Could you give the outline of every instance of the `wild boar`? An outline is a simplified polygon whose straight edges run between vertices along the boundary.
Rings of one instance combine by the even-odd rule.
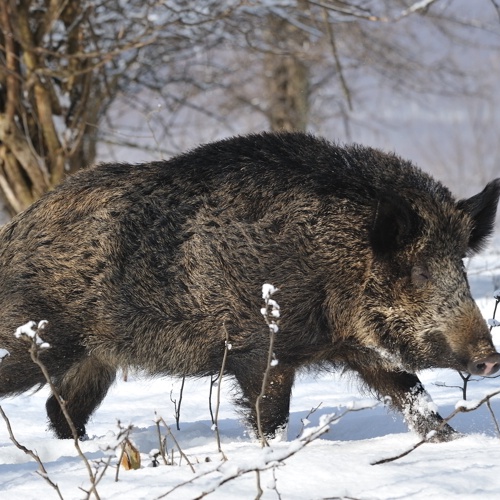
[[[0,347],[11,353],[0,365],[0,396],[20,393],[45,382],[39,368],[31,362],[25,343],[12,335],[18,326],[29,320],[48,320],[42,338],[52,346],[40,353],[81,437],[87,422],[113,382],[118,368],[132,367],[151,375],[204,376],[220,372],[227,337],[231,345],[224,370],[240,385],[239,402],[251,426],[256,429],[256,404],[267,363],[269,331],[261,315],[261,285],[271,283],[279,289],[275,297],[282,312],[273,350],[278,363],[269,369],[269,380],[261,406],[261,426],[269,438],[287,423],[291,391],[296,371],[309,366],[330,366],[357,371],[365,385],[405,414],[408,424],[422,435],[438,428],[437,439],[448,439],[454,432],[425,401],[428,396],[414,372],[431,367],[451,368],[479,375],[492,375],[500,364],[489,330],[470,293],[462,258],[480,251],[493,229],[500,189],[500,178],[489,183],[482,192],[468,199],[456,200],[446,187],[398,156],[358,145],[340,146],[303,133],[264,133],[210,143],[171,159],[138,165],[102,164],[78,172],[3,227],[0,232]],[[46,403],[50,425],[60,439],[71,437],[71,431],[53,395]]]

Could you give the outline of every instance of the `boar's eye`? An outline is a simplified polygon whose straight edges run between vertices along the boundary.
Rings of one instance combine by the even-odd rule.
[[[411,274],[411,279],[413,284],[417,286],[423,286],[431,279],[431,275],[427,267],[420,265],[416,265],[412,267]]]

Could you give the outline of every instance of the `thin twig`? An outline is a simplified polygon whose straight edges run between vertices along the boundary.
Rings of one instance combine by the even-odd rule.
[[[219,379],[219,375],[215,376],[211,376],[210,382],[209,395],[209,410],[212,424],[215,424],[215,420],[212,407],[212,398],[213,388],[215,384]]]
[[[346,81],[341,61],[339,56],[336,42],[333,30],[332,25],[328,18],[328,12],[324,7],[323,14],[326,28],[336,68],[339,80],[341,85],[342,91],[346,99],[349,110],[350,111],[354,110],[353,109],[351,93]]]
[[[166,428],[167,432],[172,439],[180,454],[185,459],[187,463],[190,467],[193,473],[195,473],[195,470],[192,464],[187,456],[182,450],[178,442],[172,432],[170,428],[166,423],[162,417],[160,417],[160,420]]]
[[[124,429],[121,425],[121,423],[118,419],[118,426],[120,430],[117,437],[118,443],[115,448],[110,448],[116,450],[117,446],[121,446],[121,450],[119,458],[115,475],[115,482],[118,482],[119,478],[119,472],[122,462],[123,457],[126,453],[125,448],[125,444],[128,440],[129,443],[129,437],[133,427],[134,426],[130,425]]]
[[[166,438],[164,443],[161,434],[160,425],[160,421],[157,417],[155,420],[155,424],[156,424],[159,442],[159,448],[164,464],[164,465],[168,465],[168,462],[165,454],[166,448]]]
[[[500,21],[500,6],[496,0],[490,0],[490,1],[493,5],[495,9]]]
[[[492,417],[496,430],[498,436],[500,437],[500,429],[499,424],[492,408],[490,400],[489,399],[486,403]]]
[[[305,420],[306,420],[314,413],[319,409],[322,404],[322,402],[321,402],[315,407],[311,408],[307,415],[303,418],[301,420],[301,427],[296,437],[299,438],[302,433],[305,427],[304,419]]]
[[[87,494],[93,493],[97,500],[101,500],[96,488],[97,484],[97,480],[89,461],[84,454],[80,446],[78,433],[70,415],[66,407],[66,403],[60,395],[54,384],[46,367],[39,357],[39,353],[42,348],[37,343],[35,338],[25,333],[21,333],[20,337],[30,343],[29,353],[32,360],[41,370],[50,388],[52,394],[58,403],[72,433],[74,442],[74,446],[80,458],[83,462],[87,470],[91,484],[90,492]],[[40,340],[39,332],[48,323],[44,322],[40,322],[37,327],[33,322],[33,329]]]
[[[458,372],[463,381],[462,394],[462,399],[465,400],[467,399],[467,391],[468,383],[472,375],[471,374],[467,374],[465,375],[461,372],[460,371]]]
[[[325,417],[317,427],[311,429],[304,435],[300,438],[292,442],[287,450],[279,450],[279,456],[275,455],[273,448],[268,448],[272,451],[262,450],[263,456],[263,462],[259,461],[260,465],[252,466],[246,466],[239,468],[231,474],[227,474],[220,478],[214,486],[198,495],[195,500],[203,498],[216,491],[225,483],[252,472],[274,469],[279,465],[283,464],[285,460],[296,454],[306,446],[328,432],[331,424],[339,420],[349,413],[365,410],[370,407],[348,408],[339,415],[333,414]],[[182,483],[176,485],[165,493],[155,498],[157,500],[164,498],[180,488],[193,483],[215,472],[221,472],[227,462],[223,462],[212,469],[206,471]],[[298,447],[295,443],[299,443]]]
[[[49,385],[52,394],[59,404],[62,412],[69,426],[73,436],[74,445],[77,452],[84,464],[87,470],[91,483],[91,492],[93,493],[97,500],[101,500],[96,488],[96,478],[92,470],[90,463],[84,454],[80,446],[78,433],[74,424],[67,410],[65,401],[63,399],[59,394],[51,379],[46,367],[40,360],[38,356],[38,348],[33,341],[29,351],[32,359],[40,368]]]
[[[219,375],[218,379],[217,392],[216,406],[214,419],[213,424],[215,428],[218,450],[222,455],[223,460],[226,462],[227,458],[222,449],[221,445],[219,428],[218,421],[221,398],[221,388],[223,376],[225,369],[226,362],[229,350],[230,350],[229,335],[228,331],[224,323],[225,337],[225,344],[223,358]]]
[[[261,424],[261,414],[260,407],[262,399],[264,398],[274,355],[274,350],[275,334],[278,330],[278,323],[271,317],[269,317],[269,308],[271,303],[279,318],[279,307],[277,303],[271,299],[272,294],[279,290],[273,286],[267,284],[263,286],[263,297],[265,302],[265,306],[261,311],[269,330],[269,345],[266,366],[264,373],[260,392],[256,400],[255,406],[256,412],[256,423],[260,441],[262,447],[268,447],[269,444],[264,434]]]
[[[179,432],[180,428],[180,412],[183,393],[185,382],[186,376],[185,378],[185,374],[182,378],[182,379],[179,397],[179,401],[177,404],[177,400],[172,398],[172,397],[173,388],[171,392],[170,393],[170,399],[171,401],[174,405],[174,415],[176,422],[176,427]]]
[[[258,470],[255,471],[256,475],[257,491],[256,500],[258,500],[262,497],[263,493],[263,492],[261,484],[260,470],[256,469]]]
[[[38,463],[39,469],[37,472],[41,477],[47,481],[49,485],[55,489],[60,499],[64,500],[59,488],[58,485],[51,480],[46,469],[45,468],[43,463],[37,453],[34,452],[18,442],[14,435],[11,427],[10,422],[2,407],[0,405],[0,412],[6,424],[10,439],[16,447],[31,457]]]

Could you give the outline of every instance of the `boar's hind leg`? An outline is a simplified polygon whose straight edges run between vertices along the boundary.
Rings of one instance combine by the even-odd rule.
[[[391,401],[391,406],[403,413],[406,422],[410,428],[416,432],[424,439],[430,432],[435,431],[432,441],[448,441],[458,436],[455,430],[443,421],[431,399],[418,378],[415,374],[402,371],[398,372],[387,371],[380,369],[367,370],[355,368],[361,375],[364,381],[382,397],[389,397]]]
[[[260,417],[261,429],[266,438],[271,439],[278,437],[283,437],[282,432],[286,431],[288,421],[291,392],[294,380],[295,369],[284,364],[279,364],[269,368],[266,389],[260,403]],[[265,365],[260,364],[252,368],[247,361],[242,363],[239,368],[233,371],[243,394],[238,403],[245,408],[248,422],[254,430],[257,437],[259,436],[257,421],[256,401],[262,390],[263,375],[265,371]]]
[[[55,381],[55,387],[61,397],[65,402],[66,408],[80,438],[85,436],[85,426],[90,416],[102,401],[111,385],[115,381],[116,370],[112,367],[91,356],[88,356],[72,366],[64,375]],[[73,433],[56,399],[53,395],[47,400],[46,407],[51,427],[59,439],[73,438]]]

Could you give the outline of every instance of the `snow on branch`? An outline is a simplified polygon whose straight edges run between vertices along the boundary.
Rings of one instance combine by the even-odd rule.
[[[220,487],[229,482],[249,473],[256,472],[260,472],[272,469],[284,464],[284,461],[296,454],[309,444],[329,431],[331,425],[334,424],[344,417],[347,413],[359,411],[373,407],[373,403],[369,403],[366,407],[362,406],[353,405],[339,414],[329,414],[321,416],[318,425],[307,429],[299,438],[292,441],[284,447],[263,447],[257,457],[249,464],[247,460],[244,464],[237,465],[232,461],[223,462],[217,466],[173,487],[172,489],[156,498],[156,500],[167,497],[176,490],[183,487],[194,483],[200,479],[212,474],[218,473],[221,475],[210,488],[206,489],[194,498],[197,500],[201,499],[217,491]]]
[[[382,16],[373,13],[370,9],[355,5],[343,6],[339,6],[337,3],[333,4],[327,1],[315,0],[309,0],[309,3],[329,11],[335,12],[342,15],[362,19],[367,21],[388,23],[398,21],[415,13],[423,12],[439,0],[420,0],[414,3],[394,17]]]
[[[46,327],[48,323],[46,320],[41,320],[38,324],[34,321],[30,321],[23,325],[17,328],[14,336],[19,339],[23,339],[23,338],[31,340],[38,348],[42,349],[49,348],[50,344],[44,341],[39,335],[39,331],[41,331]]]

